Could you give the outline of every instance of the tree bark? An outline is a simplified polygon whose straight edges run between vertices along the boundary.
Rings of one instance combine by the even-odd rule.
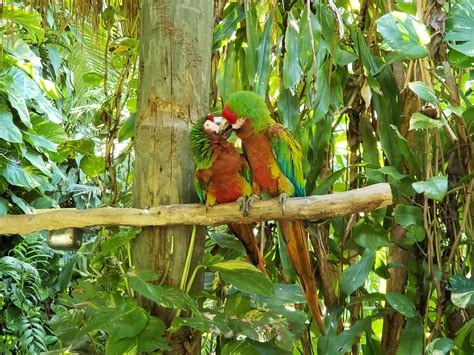
[[[381,347],[382,354],[395,355],[397,350],[404,322],[404,318],[399,312],[394,312],[384,317]],[[389,268],[390,277],[387,281],[387,292],[394,292],[403,294],[406,286],[408,274],[407,269],[400,267]],[[409,253],[395,244],[391,247],[390,245],[388,259],[392,263],[399,263],[402,265],[407,265],[409,260]],[[402,243],[405,238],[405,232],[404,228],[397,224],[391,232],[391,239],[396,243]]]
[[[140,82],[135,146],[136,160],[135,164],[133,206],[139,208],[151,207],[165,204],[194,202],[195,198],[193,183],[192,159],[188,145],[188,135],[191,125],[198,117],[207,113],[208,109],[213,17],[213,3],[206,0],[168,1],[160,0],[144,0],[142,5],[140,59]],[[178,286],[182,277],[191,234],[191,227],[185,226],[147,228],[132,243],[132,259],[137,270],[150,269],[166,276],[165,284]],[[170,339],[173,354],[200,353],[199,337],[187,329],[180,332]],[[169,324],[173,316],[173,310],[159,309],[153,304],[140,300],[145,307]],[[204,251],[203,238],[196,238],[193,256],[192,269],[200,260]],[[197,233],[203,233],[203,228]]]

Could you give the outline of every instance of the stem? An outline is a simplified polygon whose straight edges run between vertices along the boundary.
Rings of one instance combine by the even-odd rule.
[[[188,295],[190,291],[196,276],[198,271],[205,266],[201,265],[197,265],[193,271],[193,272],[187,283],[185,292],[186,292]]]
[[[174,252],[174,235],[171,235],[171,248],[169,258],[166,264],[166,266],[165,271],[159,284],[160,286],[163,285],[166,279],[169,272],[170,267],[172,258],[173,258]]]
[[[193,229],[192,231],[190,243],[186,259],[184,268],[183,273],[180,284],[180,289],[184,291],[185,291],[186,286],[186,282],[189,274],[192,257],[195,243],[196,231],[196,225],[193,225]]]

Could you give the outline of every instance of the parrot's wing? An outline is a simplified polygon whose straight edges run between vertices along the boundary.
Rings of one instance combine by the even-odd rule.
[[[194,182],[195,190],[201,203],[206,203],[207,197],[207,191],[209,183],[209,177],[205,170],[195,170],[195,175]]]
[[[295,188],[295,196],[305,196],[305,183],[303,174],[302,159],[302,151],[300,145],[286,128],[275,122],[267,131],[267,135],[272,146],[274,154],[280,168],[285,176],[291,181]]]
[[[241,155],[241,159],[240,174],[244,177],[246,181],[250,184],[252,183],[252,178],[250,166],[246,158],[242,153]]]

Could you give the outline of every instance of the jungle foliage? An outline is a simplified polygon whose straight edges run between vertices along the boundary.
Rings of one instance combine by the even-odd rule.
[[[210,106],[218,111],[228,94],[240,89],[252,90],[263,96],[274,118],[286,126],[303,146],[307,194],[328,194],[388,181],[395,197],[393,206],[369,213],[307,223],[320,296],[326,307],[326,336],[322,337],[306,313],[304,297],[284,252],[279,247],[280,234],[272,220],[258,230],[267,265],[268,278],[244,260],[245,249],[223,228],[209,228],[205,255],[197,270],[187,270],[179,288],[164,285],[165,276],[146,270],[136,271],[131,261],[129,243],[140,231],[135,228],[93,228],[85,231],[82,248],[74,252],[49,249],[44,232],[21,236],[2,236],[0,262],[0,353],[78,352],[116,354],[166,350],[169,335],[185,325],[202,332],[202,352],[227,354],[288,353],[389,353],[472,354],[474,350],[474,282],[471,275],[474,258],[472,223],[474,87],[474,1],[289,1],[216,1],[215,10]],[[133,162],[133,141],[138,80],[139,1],[12,2],[0,6],[2,36],[0,66],[0,215],[26,213],[38,208],[69,207],[130,206]],[[167,322],[149,314],[135,299],[138,295],[176,312]],[[206,272],[203,291],[190,291],[199,269]]]

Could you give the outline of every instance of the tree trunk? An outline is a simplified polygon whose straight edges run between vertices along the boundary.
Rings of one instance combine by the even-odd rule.
[[[389,355],[395,355],[398,347],[404,321],[404,317],[399,312],[395,312],[384,317],[381,347],[381,353]],[[399,267],[389,268],[390,277],[387,281],[387,292],[394,292],[403,294],[406,286],[408,274],[406,269]],[[388,259],[390,263],[399,263],[402,265],[408,265],[409,253],[395,244],[389,248]],[[391,240],[395,243],[402,243],[405,238],[405,232],[404,228],[397,224],[392,231],[391,236]]]
[[[163,204],[190,203],[195,201],[193,182],[192,158],[188,144],[188,135],[193,121],[208,112],[213,16],[212,2],[205,0],[172,1],[154,0],[143,0],[141,23],[140,66],[140,83],[135,151],[136,155],[133,205],[139,208],[151,207]],[[134,240],[132,247],[132,258],[137,270],[150,269],[165,277],[165,284],[179,286],[181,280],[192,231],[192,227],[179,226],[175,227],[144,228],[142,233]],[[177,332],[170,340],[173,354],[190,353],[200,353],[199,336],[187,329]],[[161,309],[141,299],[141,303],[154,314],[170,324],[174,315],[173,310]],[[191,271],[201,259],[204,248],[203,238],[197,237],[194,249]],[[198,279],[195,286],[200,288],[203,281]],[[199,228],[198,233],[203,234],[204,228]]]

